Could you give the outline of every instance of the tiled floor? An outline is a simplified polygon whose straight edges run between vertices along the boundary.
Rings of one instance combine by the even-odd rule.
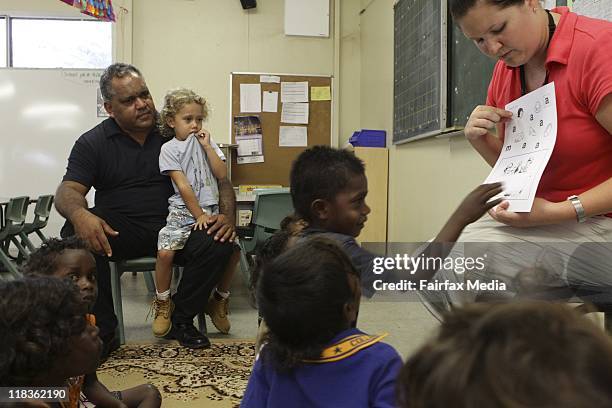
[[[396,348],[401,355],[405,358],[431,336],[438,323],[414,296],[403,295],[399,296],[378,295],[372,299],[362,299],[358,322],[358,327],[365,332],[376,334],[387,332],[389,336],[384,340]],[[152,297],[147,291],[142,274],[133,275],[127,272],[121,277],[124,317],[126,332],[126,342],[131,343],[145,343],[166,342],[166,340],[157,339],[152,335],[150,330],[151,318],[145,321]],[[232,327],[229,335],[219,334],[208,320],[209,337],[213,340],[222,338],[229,339],[254,339],[257,327],[257,311],[248,304],[248,293],[242,277],[237,272],[233,286],[230,306]]]

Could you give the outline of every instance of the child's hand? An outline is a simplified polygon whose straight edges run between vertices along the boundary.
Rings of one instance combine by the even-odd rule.
[[[207,130],[202,128],[200,132],[196,134],[197,137],[200,144],[204,147],[210,147],[210,134]]]
[[[484,184],[479,186],[465,197],[452,216],[456,221],[461,223],[465,226],[479,219],[489,210],[502,202],[501,198],[489,202],[490,199],[503,191],[502,184],[498,182],[499,183]]]
[[[196,222],[193,228],[193,230],[202,230],[207,228],[207,222],[209,218],[209,216],[205,213],[204,213],[196,219]]]

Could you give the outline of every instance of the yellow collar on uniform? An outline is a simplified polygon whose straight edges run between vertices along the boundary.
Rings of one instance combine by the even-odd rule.
[[[380,341],[389,334],[387,333],[379,335],[356,334],[347,337],[334,344],[327,347],[322,351],[320,359],[302,360],[307,363],[324,363],[338,361],[351,356],[363,349],[368,347]]]

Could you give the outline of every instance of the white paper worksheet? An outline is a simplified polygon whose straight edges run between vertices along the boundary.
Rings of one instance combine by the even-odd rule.
[[[281,82],[281,103],[290,102],[294,103],[299,102],[308,102],[308,81],[303,81],[301,82]]]
[[[484,183],[490,183],[500,181],[504,183],[504,190],[500,196],[510,204],[508,210],[515,212],[530,212],[539,182],[552,153],[556,141],[557,129],[557,115],[554,83],[550,83],[510,103],[504,108],[513,113],[511,120],[505,123],[505,138],[501,153],[494,167]]]

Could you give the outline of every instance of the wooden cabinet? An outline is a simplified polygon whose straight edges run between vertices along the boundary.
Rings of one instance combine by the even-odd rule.
[[[354,147],[355,155],[360,158],[365,164],[368,183],[368,194],[366,201],[372,212],[368,215],[368,220],[364,228],[358,238],[359,242],[387,242],[387,237],[388,183],[389,156],[387,148]]]

